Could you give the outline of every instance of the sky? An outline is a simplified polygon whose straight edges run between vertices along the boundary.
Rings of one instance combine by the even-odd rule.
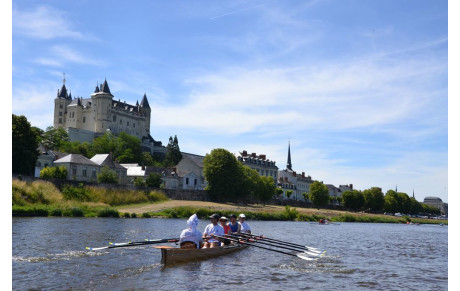
[[[106,79],[114,98],[134,104],[146,94],[152,111],[151,136],[166,145],[170,136],[177,135],[182,152],[204,155],[215,148],[224,148],[235,154],[246,150],[251,153],[264,154],[282,170],[286,168],[288,143],[290,143],[293,169],[325,183],[337,186],[351,183],[358,191],[379,186],[385,192],[391,189],[406,193],[421,202],[427,196],[436,196],[448,203],[448,2],[425,0],[367,1],[363,0],[255,1],[12,1],[12,114],[26,116],[32,125],[44,129],[53,123],[54,99],[65,75],[67,89],[76,97],[89,98],[95,87]]]

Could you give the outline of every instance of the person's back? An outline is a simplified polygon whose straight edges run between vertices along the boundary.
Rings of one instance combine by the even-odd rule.
[[[187,222],[189,226],[189,228],[183,230],[180,235],[180,239],[179,241],[181,248],[189,248],[193,247],[200,248],[202,241],[202,235],[200,231],[196,230],[196,228],[198,224],[198,219],[196,215],[197,214],[195,214],[191,216]]]

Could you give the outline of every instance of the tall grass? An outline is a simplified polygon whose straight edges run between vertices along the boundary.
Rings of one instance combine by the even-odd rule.
[[[31,182],[26,182],[15,179],[13,179],[12,184],[12,199],[13,205],[17,205],[24,206],[30,204],[55,204],[60,202],[64,199],[58,188],[51,183],[46,181],[39,180]]]

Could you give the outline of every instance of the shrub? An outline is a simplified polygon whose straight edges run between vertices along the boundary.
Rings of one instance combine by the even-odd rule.
[[[125,218],[130,218],[130,214],[128,213],[124,213],[123,216]]]
[[[131,218],[137,218],[137,217],[136,213],[131,213]]]
[[[106,166],[102,168],[100,173],[97,175],[97,179],[98,183],[104,183],[117,184],[118,182],[118,176],[116,172],[111,170]]]
[[[83,210],[81,208],[77,207],[72,207],[74,208],[71,208],[68,216],[77,217],[83,217],[84,215]]]
[[[152,191],[148,192],[147,196],[149,200],[149,201],[154,202],[161,201],[165,201],[169,200],[169,199],[164,192],[160,191]]]
[[[151,215],[148,213],[146,212],[142,214],[142,217],[145,218],[151,218]]]
[[[54,208],[56,209],[52,209],[49,214],[51,215],[49,216],[62,216],[62,210],[59,208]]]
[[[89,193],[81,183],[80,183],[78,187],[74,187],[69,185],[65,185],[62,191],[62,194],[65,200],[74,200],[83,202],[86,201],[91,201],[89,194]]]
[[[290,206],[286,205],[283,213],[286,219],[289,220],[294,220],[296,219],[298,215],[298,212],[295,207],[291,209]]]
[[[114,217],[118,218],[119,216],[119,212],[117,210],[110,208],[107,207],[107,208],[102,209],[97,212],[97,216],[100,217]]]
[[[152,187],[159,188],[162,183],[161,175],[157,173],[150,173],[145,182],[146,182],[147,186]]]
[[[42,207],[38,207],[18,206],[13,206],[12,209],[12,215],[15,216],[48,216],[48,211],[46,208]]]
[[[134,180],[134,186],[141,188],[146,187],[147,184],[146,183],[142,177],[136,177]]]

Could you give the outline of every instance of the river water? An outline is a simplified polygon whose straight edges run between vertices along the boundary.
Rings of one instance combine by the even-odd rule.
[[[347,223],[324,225],[307,222],[272,222],[248,221],[254,233],[277,239],[303,244],[326,251],[325,255],[314,261],[308,261],[258,248],[249,248],[225,256],[167,267],[160,264],[161,252],[151,246],[112,249],[94,252],[85,251],[86,246],[97,247],[106,245],[110,242],[140,241],[145,239],[168,238],[177,237],[186,225],[185,219],[122,219],[100,218],[12,218],[12,252],[13,290],[212,290],[228,290],[240,288],[259,290],[448,290],[448,227],[436,225],[371,224]],[[208,222],[201,220],[198,229],[202,231]]]

